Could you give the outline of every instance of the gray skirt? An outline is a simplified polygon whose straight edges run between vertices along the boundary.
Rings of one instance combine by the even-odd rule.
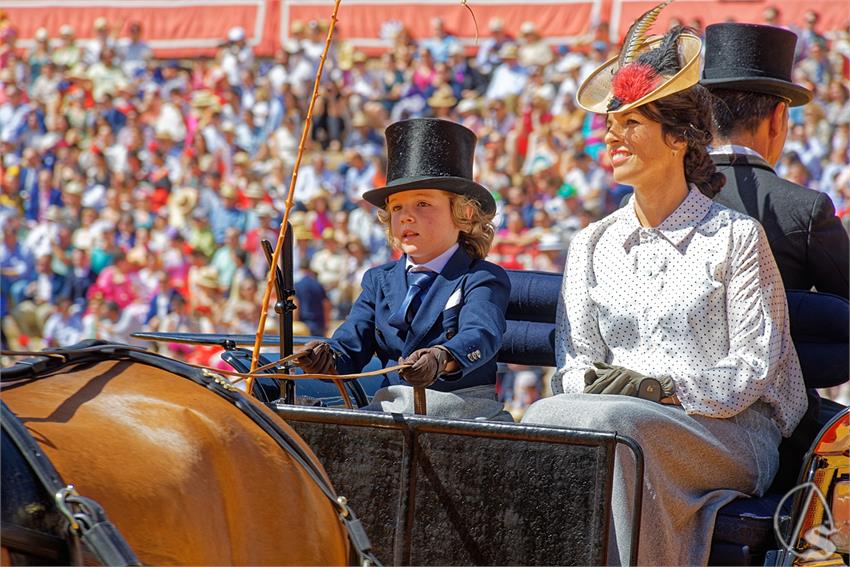
[[[778,469],[778,447],[781,436],[768,407],[759,402],[728,420],[687,415],[681,407],[660,404],[626,396],[577,394],[561,394],[535,402],[525,413],[522,422],[615,432],[635,439],[643,449],[645,460],[644,488],[638,559],[639,565],[705,565],[708,560],[717,510],[740,496],[764,494]],[[609,564],[616,565],[628,561],[634,475],[634,463],[629,450],[618,448],[615,460],[611,534],[608,549]]]

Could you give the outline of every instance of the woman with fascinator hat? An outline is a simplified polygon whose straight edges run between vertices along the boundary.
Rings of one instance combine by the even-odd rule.
[[[646,38],[646,33],[665,3],[644,14],[630,29],[620,53],[591,74],[577,92],[579,106],[607,117],[606,143],[616,181],[635,188],[628,205],[584,229],[572,240],[559,307],[555,344],[557,369],[551,387],[557,394],[530,406],[522,421],[617,432],[639,441],[646,462],[638,564],[705,565],[708,559],[716,512],[741,494],[762,495],[778,469],[778,446],[782,436],[789,436],[807,408],[799,362],[790,337],[785,291],[762,227],[751,218],[711,201],[724,184],[706,150],[711,141],[709,98],[699,81],[700,38],[678,27],[661,38]],[[634,467],[629,455],[618,453],[615,462],[609,564],[629,558]]]

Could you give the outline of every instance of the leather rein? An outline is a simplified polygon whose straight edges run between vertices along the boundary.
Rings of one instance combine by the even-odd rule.
[[[344,381],[387,374],[409,367],[411,364],[400,364],[371,371],[348,374],[318,374],[312,373],[292,374],[271,372],[267,370],[275,369],[290,363],[297,365],[298,359],[302,357],[304,353],[298,352],[262,366],[251,372],[241,372],[185,362],[179,364],[201,370],[209,375],[216,376],[232,385],[259,377],[280,380],[299,380],[316,379],[332,381],[338,389],[347,408],[355,409],[350,397],[343,384]],[[21,356],[44,357],[66,361],[66,355],[57,351],[14,351],[2,350],[0,356]],[[144,348],[127,345],[120,345],[129,351],[154,354]],[[235,377],[228,381],[224,376]]]

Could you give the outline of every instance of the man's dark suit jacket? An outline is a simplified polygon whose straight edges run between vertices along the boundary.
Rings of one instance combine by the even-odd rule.
[[[714,201],[749,215],[761,223],[766,233],[786,289],[816,289],[821,292],[828,292],[847,298],[849,290],[848,267],[850,260],[850,247],[847,233],[835,213],[834,207],[827,195],[780,178],[766,161],[757,156],[740,154],[711,154],[719,172],[726,176],[726,183]]]
[[[848,297],[848,235],[836,215],[832,202],[825,194],[803,187],[779,177],[765,160],[757,156],[738,154],[711,154],[718,171],[726,175],[726,183],[714,201],[749,215],[762,223],[786,289],[812,289]],[[819,417],[821,402],[816,390],[809,388],[807,392],[809,407],[792,435],[780,444],[780,473],[774,480],[772,490],[786,490],[793,487],[804,455],[821,428]]]

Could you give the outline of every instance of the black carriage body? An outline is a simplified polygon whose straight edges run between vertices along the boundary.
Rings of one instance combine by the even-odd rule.
[[[452,420],[371,412],[310,408],[278,404],[275,410],[309,443],[323,463],[338,492],[345,496],[364,522],[376,555],[390,565],[605,565],[614,453],[620,445],[637,459],[637,474],[642,475],[642,455],[635,441],[612,433],[467,420]]]

